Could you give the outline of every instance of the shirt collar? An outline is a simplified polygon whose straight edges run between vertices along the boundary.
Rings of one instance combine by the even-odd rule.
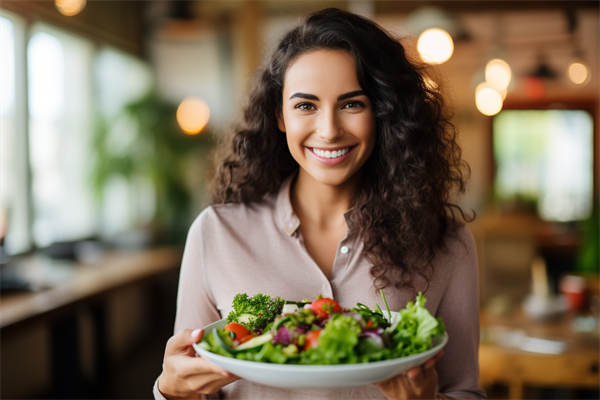
[[[297,175],[295,172],[284,180],[281,185],[277,196],[276,205],[277,209],[278,223],[289,236],[292,236],[299,226],[300,222],[298,218],[293,211],[291,203],[290,192],[291,186]]]
[[[278,222],[281,227],[289,236],[293,236],[300,225],[300,221],[294,212],[291,203],[291,192],[290,194],[291,187],[297,176],[297,172],[296,172],[285,179],[282,183],[278,192],[276,202],[276,211]],[[350,218],[353,208],[352,208],[343,214],[349,229],[351,224],[351,218]]]

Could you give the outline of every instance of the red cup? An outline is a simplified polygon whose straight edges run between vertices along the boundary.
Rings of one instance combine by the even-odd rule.
[[[565,296],[569,305],[570,310],[575,311],[580,311],[586,308],[587,304],[587,295],[585,279],[579,276],[571,275],[565,275],[560,282],[560,290]]]

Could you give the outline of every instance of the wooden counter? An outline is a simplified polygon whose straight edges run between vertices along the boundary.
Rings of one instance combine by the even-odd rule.
[[[176,286],[175,277],[181,264],[182,248],[164,248],[106,252],[98,263],[87,265],[39,256],[34,256],[19,260],[19,271],[35,284],[46,287],[38,291],[4,294],[0,298],[0,323],[3,354],[1,371],[2,393],[12,398],[89,398],[94,395],[100,398],[111,398],[107,388],[108,377],[113,366],[138,343],[145,337],[145,329],[156,329],[155,323],[165,323],[160,317],[160,307],[164,298],[165,283],[173,290]],[[156,365],[160,365],[161,353],[156,356]],[[36,359],[35,369],[27,360]],[[174,298],[170,304],[164,307],[175,307]]]
[[[97,265],[84,265],[71,262],[59,261],[37,256],[32,257],[22,260],[23,271],[29,277],[50,282],[55,281],[55,286],[35,292],[27,292],[2,295],[0,299],[0,329],[36,317],[40,317],[60,311],[65,308],[91,299],[122,287],[139,282],[180,266],[182,254],[182,248],[159,248],[131,251],[120,251],[108,252]]]

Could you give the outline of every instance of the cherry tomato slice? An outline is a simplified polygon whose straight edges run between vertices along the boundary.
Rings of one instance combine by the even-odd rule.
[[[325,318],[329,315],[333,313],[342,313],[342,307],[334,300],[330,298],[321,298],[312,303],[310,309],[316,314],[320,316]]]
[[[318,345],[318,338],[321,332],[321,330],[317,330],[315,331],[311,331],[306,335],[305,350],[309,350],[310,348],[315,347]]]
[[[226,325],[225,328],[227,331],[234,332],[235,334],[235,340],[240,340],[251,333],[247,328],[242,325],[238,323],[233,322]]]
[[[243,338],[239,340],[240,343],[238,344],[242,344],[256,337],[255,335],[251,334],[244,336]]]

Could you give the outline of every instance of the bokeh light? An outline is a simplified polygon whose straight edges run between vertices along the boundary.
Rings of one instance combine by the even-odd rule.
[[[574,83],[578,85],[582,85],[588,82],[591,75],[589,69],[586,64],[582,61],[578,59],[575,59],[571,61],[568,69],[568,73],[570,80]]]
[[[454,47],[452,38],[445,30],[437,28],[430,28],[421,33],[417,42],[417,49],[422,59],[427,62],[433,64],[440,64],[445,62],[452,56]]]
[[[510,66],[504,60],[500,59],[493,59],[486,64],[485,71],[485,78],[487,83],[493,88],[500,92],[506,89],[510,83],[512,74]]]
[[[491,87],[485,82],[478,85],[475,92],[476,102],[477,109],[483,114],[489,116],[494,115],[501,111],[503,105],[503,101],[502,96],[498,91]]]
[[[55,5],[58,11],[62,14],[66,16],[73,16],[81,12],[85,8],[86,4],[86,0],[55,0]]]
[[[176,114],[179,125],[186,134],[192,135],[200,133],[208,122],[210,117],[210,110],[208,104],[201,98],[191,96],[184,99],[179,106]]]

